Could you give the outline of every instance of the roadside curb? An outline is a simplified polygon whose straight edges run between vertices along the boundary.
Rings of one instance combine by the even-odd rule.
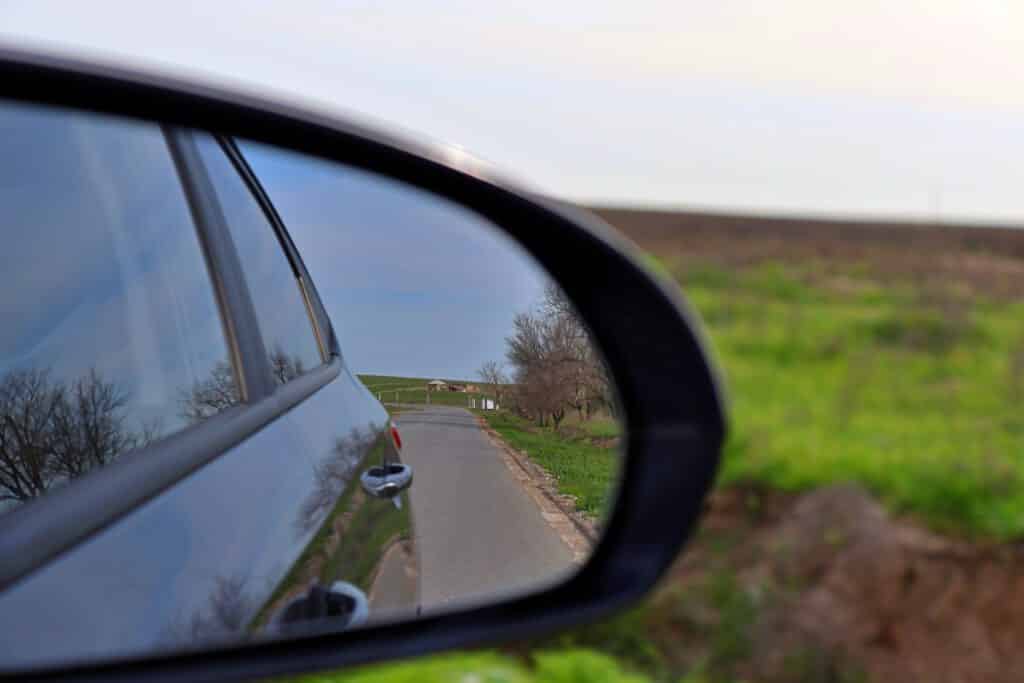
[[[531,496],[540,509],[545,520],[559,535],[572,552],[574,563],[581,564],[590,556],[599,536],[598,524],[576,509],[574,497],[559,493],[554,479],[549,473],[523,453],[507,444],[497,431],[493,429],[483,416],[475,415],[481,429],[502,454],[506,465]]]

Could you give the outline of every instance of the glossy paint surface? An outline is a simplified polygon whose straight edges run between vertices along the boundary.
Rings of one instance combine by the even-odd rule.
[[[415,609],[418,579],[405,493],[400,502],[371,498],[358,489],[358,474],[367,467],[398,459],[387,430],[387,414],[346,369],[339,377],[285,415],[171,489],[0,595],[0,660],[6,670],[77,660],[103,659],[280,634],[283,608],[314,585],[329,586],[340,581],[357,587],[368,596],[369,620]],[[350,628],[349,618],[324,619],[315,627]]]

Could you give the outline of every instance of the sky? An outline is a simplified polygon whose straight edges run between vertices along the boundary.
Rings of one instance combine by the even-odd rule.
[[[808,0],[774,2],[521,2],[329,2],[322,0],[143,3],[114,0],[72,3],[8,0],[0,11],[0,43],[74,53],[152,68],[291,100],[474,154],[529,188],[572,201],[749,213],[1024,224],[1024,39],[1024,5],[996,0],[904,2],[866,0],[844,7]],[[358,372],[472,378],[483,360],[500,359],[513,314],[535,299],[544,277],[512,246],[469,214],[347,169],[323,170],[267,154],[254,161],[291,228],[336,325],[350,365]]]
[[[0,253],[0,270],[6,277],[0,300],[4,323],[0,331],[0,400],[8,401],[10,373],[20,371],[47,372],[49,385],[69,388],[93,374],[123,397],[123,407],[131,417],[126,428],[136,432],[146,426],[164,434],[185,424],[180,399],[228,355],[212,287],[183,191],[160,129],[150,124],[8,104],[0,107],[0,217],[3,221],[5,246]]]
[[[869,0],[841,5],[810,0],[751,2],[514,2],[332,2],[323,0],[145,3],[117,0],[74,3],[28,0],[5,3],[0,17],[0,42],[43,46],[139,63],[290,98],[416,136],[459,145],[532,188],[570,200],[606,204],[636,204],[752,213],[835,215],[1021,224],[1024,214],[1024,89],[1022,82],[1024,6],[1017,2],[940,0],[900,2]]]
[[[483,219],[451,202],[374,174],[263,145],[242,142],[242,150],[285,223],[329,313],[347,364],[357,373],[476,380],[479,368],[487,361],[503,362],[514,315],[536,309],[549,278],[523,249]]]

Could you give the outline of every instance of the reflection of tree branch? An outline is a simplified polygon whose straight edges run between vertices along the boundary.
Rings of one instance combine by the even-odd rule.
[[[192,386],[181,393],[179,400],[181,405],[180,414],[183,419],[191,423],[200,422],[240,402],[240,395],[232,366],[226,361],[221,361],[215,365],[207,378],[194,382]],[[283,384],[305,373],[303,361],[297,356],[289,357],[280,346],[275,346],[270,355],[272,373],[277,383]]]
[[[190,634],[193,641],[215,638],[242,632],[246,625],[246,619],[252,610],[252,604],[245,592],[246,578],[238,576],[215,578],[215,586],[208,599],[208,610],[194,613],[190,623]]]
[[[96,371],[92,369],[87,377],[77,380],[65,393],[65,399],[57,402],[54,417],[54,438],[52,446],[56,468],[61,475],[68,478],[80,476],[90,470],[106,464],[123,452],[136,447],[142,440],[141,436],[124,429],[123,418],[116,413],[127,404],[127,396],[113,385],[102,381]]]
[[[181,399],[181,417],[187,421],[193,423],[202,421],[240,402],[240,397],[232,366],[226,361],[220,361],[213,367],[208,378],[195,382],[191,388],[183,392]]]
[[[375,428],[371,428],[364,431],[354,426],[348,435],[337,439],[329,457],[314,466],[314,489],[304,501],[299,511],[296,526],[301,534],[310,531],[319,525],[335,503],[347,485],[357,473],[357,468],[376,439]]]
[[[206,602],[188,617],[180,615],[165,626],[163,638],[170,646],[199,645],[213,641],[228,641],[234,639],[240,639],[246,636],[255,602],[247,587],[249,582],[247,577],[240,575],[231,576],[215,576],[212,590],[206,598]]]
[[[24,501],[41,495],[55,484],[78,477],[93,469],[104,466],[125,452],[147,444],[160,436],[159,423],[153,423],[137,433],[128,429],[120,412],[127,404],[127,395],[112,383],[105,382],[95,369],[70,384],[51,378],[49,370],[29,369],[9,372],[0,379],[0,501]]]
[[[0,384],[0,460],[3,464],[0,485],[4,488],[3,499],[23,501],[42,494],[49,486],[54,476],[49,458],[50,424],[57,403],[63,400],[63,386],[50,386],[49,372],[44,370],[27,370],[8,373]]]

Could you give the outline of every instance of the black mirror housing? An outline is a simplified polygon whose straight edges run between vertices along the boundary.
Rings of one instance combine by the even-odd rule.
[[[244,680],[417,655],[530,635],[601,617],[642,597],[666,571],[694,529],[715,475],[727,428],[722,388],[695,316],[674,289],[656,278],[643,264],[635,248],[592,214],[511,186],[465,155],[400,140],[349,122],[279,103],[160,76],[71,60],[0,50],[0,96],[163,122],[243,137],[375,172],[442,196],[483,216],[514,238],[558,280],[600,345],[612,373],[629,428],[626,445],[627,459],[614,512],[591,559],[569,581],[504,603],[339,633],[320,633],[290,640],[251,643],[217,650],[27,673],[20,680],[48,679],[60,675],[72,680]]]

